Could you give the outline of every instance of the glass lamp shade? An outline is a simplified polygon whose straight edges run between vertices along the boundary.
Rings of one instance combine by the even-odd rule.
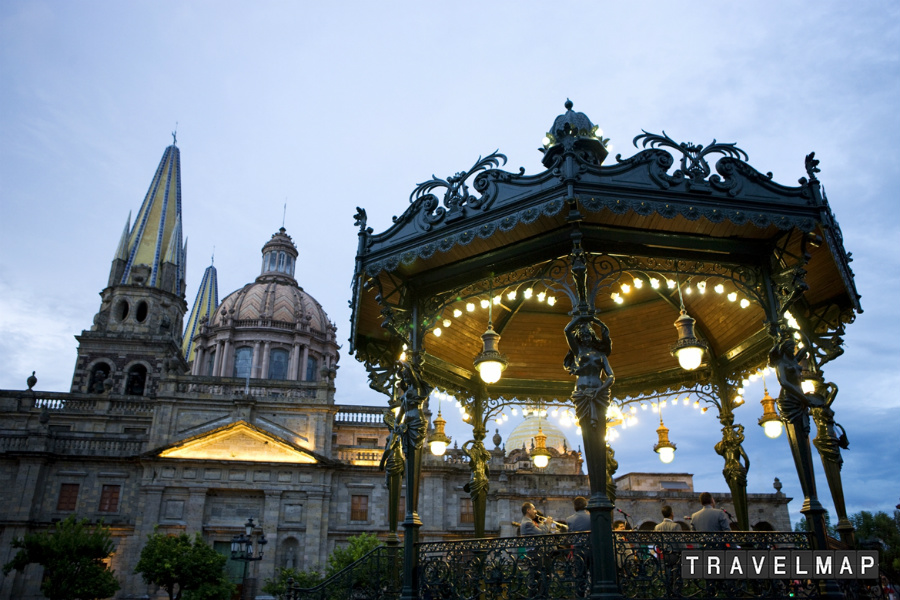
[[[545,468],[549,463],[549,455],[539,454],[532,457],[535,467],[540,468]]]
[[[446,420],[442,419],[440,408],[438,414],[434,421],[434,430],[428,438],[427,442],[433,455],[438,456],[442,456],[445,452],[448,445],[451,440],[445,433]]]
[[[445,453],[447,446],[447,442],[437,441],[431,441],[429,445],[431,453],[436,456],[441,456]]]
[[[811,394],[815,393],[816,389],[816,381],[813,379],[803,379],[801,382],[801,387],[802,391],[806,394]]]
[[[695,370],[700,366],[703,356],[703,350],[699,347],[685,347],[676,351],[676,356],[681,367],[686,370]]]
[[[659,457],[661,461],[666,464],[671,463],[674,459],[675,448],[670,447],[663,447],[658,450]]]
[[[778,438],[781,434],[783,430],[783,423],[779,420],[774,420],[772,421],[768,421],[763,424],[764,432],[766,436],[772,439]]]
[[[490,384],[495,383],[500,380],[503,369],[503,366],[500,362],[488,360],[478,364],[478,369],[482,380],[486,383]]]

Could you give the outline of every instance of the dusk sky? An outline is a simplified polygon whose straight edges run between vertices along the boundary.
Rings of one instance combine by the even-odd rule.
[[[367,388],[365,369],[346,353],[351,279],[357,245],[355,206],[364,207],[377,234],[405,209],[416,183],[468,169],[477,158],[498,149],[509,157],[508,171],[541,172],[540,141],[568,98],[612,139],[612,157],[637,153],[631,141],[643,129],[693,143],[733,142],[747,152],[751,166],[792,187],[804,173],[804,156],[815,150],[828,199],[841,227],[864,311],[848,328],[844,355],[825,367],[825,378],[841,387],[834,408],[851,441],[842,470],[848,510],[891,510],[900,500],[900,226],[896,143],[900,138],[900,6],[895,2],[616,3],[474,2],[54,2],[5,0],[0,12],[0,389],[24,389],[26,377],[36,370],[39,391],[69,391],[76,355],[75,335],[90,327],[128,211],[136,213],[176,123],[181,154],[184,234],[188,238],[187,301],[191,302],[214,252],[221,299],[259,275],[261,247],[283,223],[299,249],[297,280],[328,312],[344,345],[337,381],[338,403],[383,405],[385,398]],[[652,451],[656,425],[651,417],[624,432],[615,444],[620,474],[637,471],[694,473],[695,490],[726,491],[721,458],[712,451],[721,434],[716,416],[680,407],[666,412],[666,424],[678,449],[674,463],[663,465]],[[745,447],[751,459],[748,492],[772,492],[772,479],[780,477],[795,522],[803,499],[785,436],[769,441],[757,425],[763,386],[757,382],[735,417],[747,427]],[[445,411],[451,435],[461,444],[468,437],[454,411]],[[834,515],[823,472],[816,474],[820,498]],[[499,432],[505,437],[517,422],[511,419]]]

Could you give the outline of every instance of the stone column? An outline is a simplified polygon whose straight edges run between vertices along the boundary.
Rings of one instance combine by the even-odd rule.
[[[226,339],[223,344],[221,355],[219,359],[221,369],[218,376],[227,377],[232,377],[233,374],[231,369],[228,368],[232,366],[231,347],[232,345],[230,339]]]
[[[309,349],[308,345],[302,347],[300,370],[300,381],[306,381]]]
[[[270,341],[265,341],[263,347],[263,353],[261,359],[261,369],[257,376],[262,379],[268,379],[269,366],[270,354]]]
[[[186,525],[186,532],[190,535],[197,533],[203,533],[203,521],[206,497],[206,488],[189,489],[189,496],[187,504],[185,508],[184,520]]]
[[[262,582],[269,578],[274,578],[277,565],[278,547],[279,543],[278,527],[281,505],[282,490],[268,489],[264,491],[265,495],[263,514],[259,524],[263,531],[265,531],[268,542],[264,550],[264,556],[257,566],[257,581]]]
[[[289,360],[288,379],[291,380],[295,380],[299,377],[298,368],[299,361],[298,360],[300,349],[299,344],[295,341],[292,346]]]
[[[216,342],[216,347],[213,371],[210,375],[215,376],[221,376],[221,364],[223,359],[224,351],[223,346],[223,342],[220,341]]]
[[[253,349],[253,353],[250,370],[250,378],[263,378],[260,367],[261,363],[260,344],[258,341],[254,343]]]

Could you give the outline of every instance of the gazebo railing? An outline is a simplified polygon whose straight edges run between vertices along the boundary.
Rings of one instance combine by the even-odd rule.
[[[523,600],[535,598],[587,598],[590,594],[590,554],[589,533],[579,533],[441,542],[418,543],[420,567],[420,598],[455,600]],[[677,532],[631,531],[614,535],[619,588],[624,597],[632,599],[666,598],[695,600],[729,598],[819,598],[819,587],[810,581],[772,580],[719,580],[683,579],[681,575],[681,552],[686,549],[699,550],[807,550],[811,548],[809,534],[794,532]],[[860,582],[842,582],[841,588],[848,598],[879,598],[880,590]]]

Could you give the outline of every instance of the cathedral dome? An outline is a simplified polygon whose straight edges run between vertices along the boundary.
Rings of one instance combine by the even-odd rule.
[[[562,453],[564,444],[568,451],[572,449],[564,433],[545,417],[540,419],[532,412],[511,432],[506,441],[507,452],[522,448],[524,443],[525,448],[530,451],[534,437],[538,435],[539,429],[547,436],[546,447],[555,449]]]
[[[231,293],[223,300],[196,338],[202,350],[200,360],[195,359],[191,372],[198,375],[302,381],[333,381],[339,357],[335,326],[317,301],[300,287],[294,277],[298,251],[283,227],[263,246],[261,274],[254,281]]]

